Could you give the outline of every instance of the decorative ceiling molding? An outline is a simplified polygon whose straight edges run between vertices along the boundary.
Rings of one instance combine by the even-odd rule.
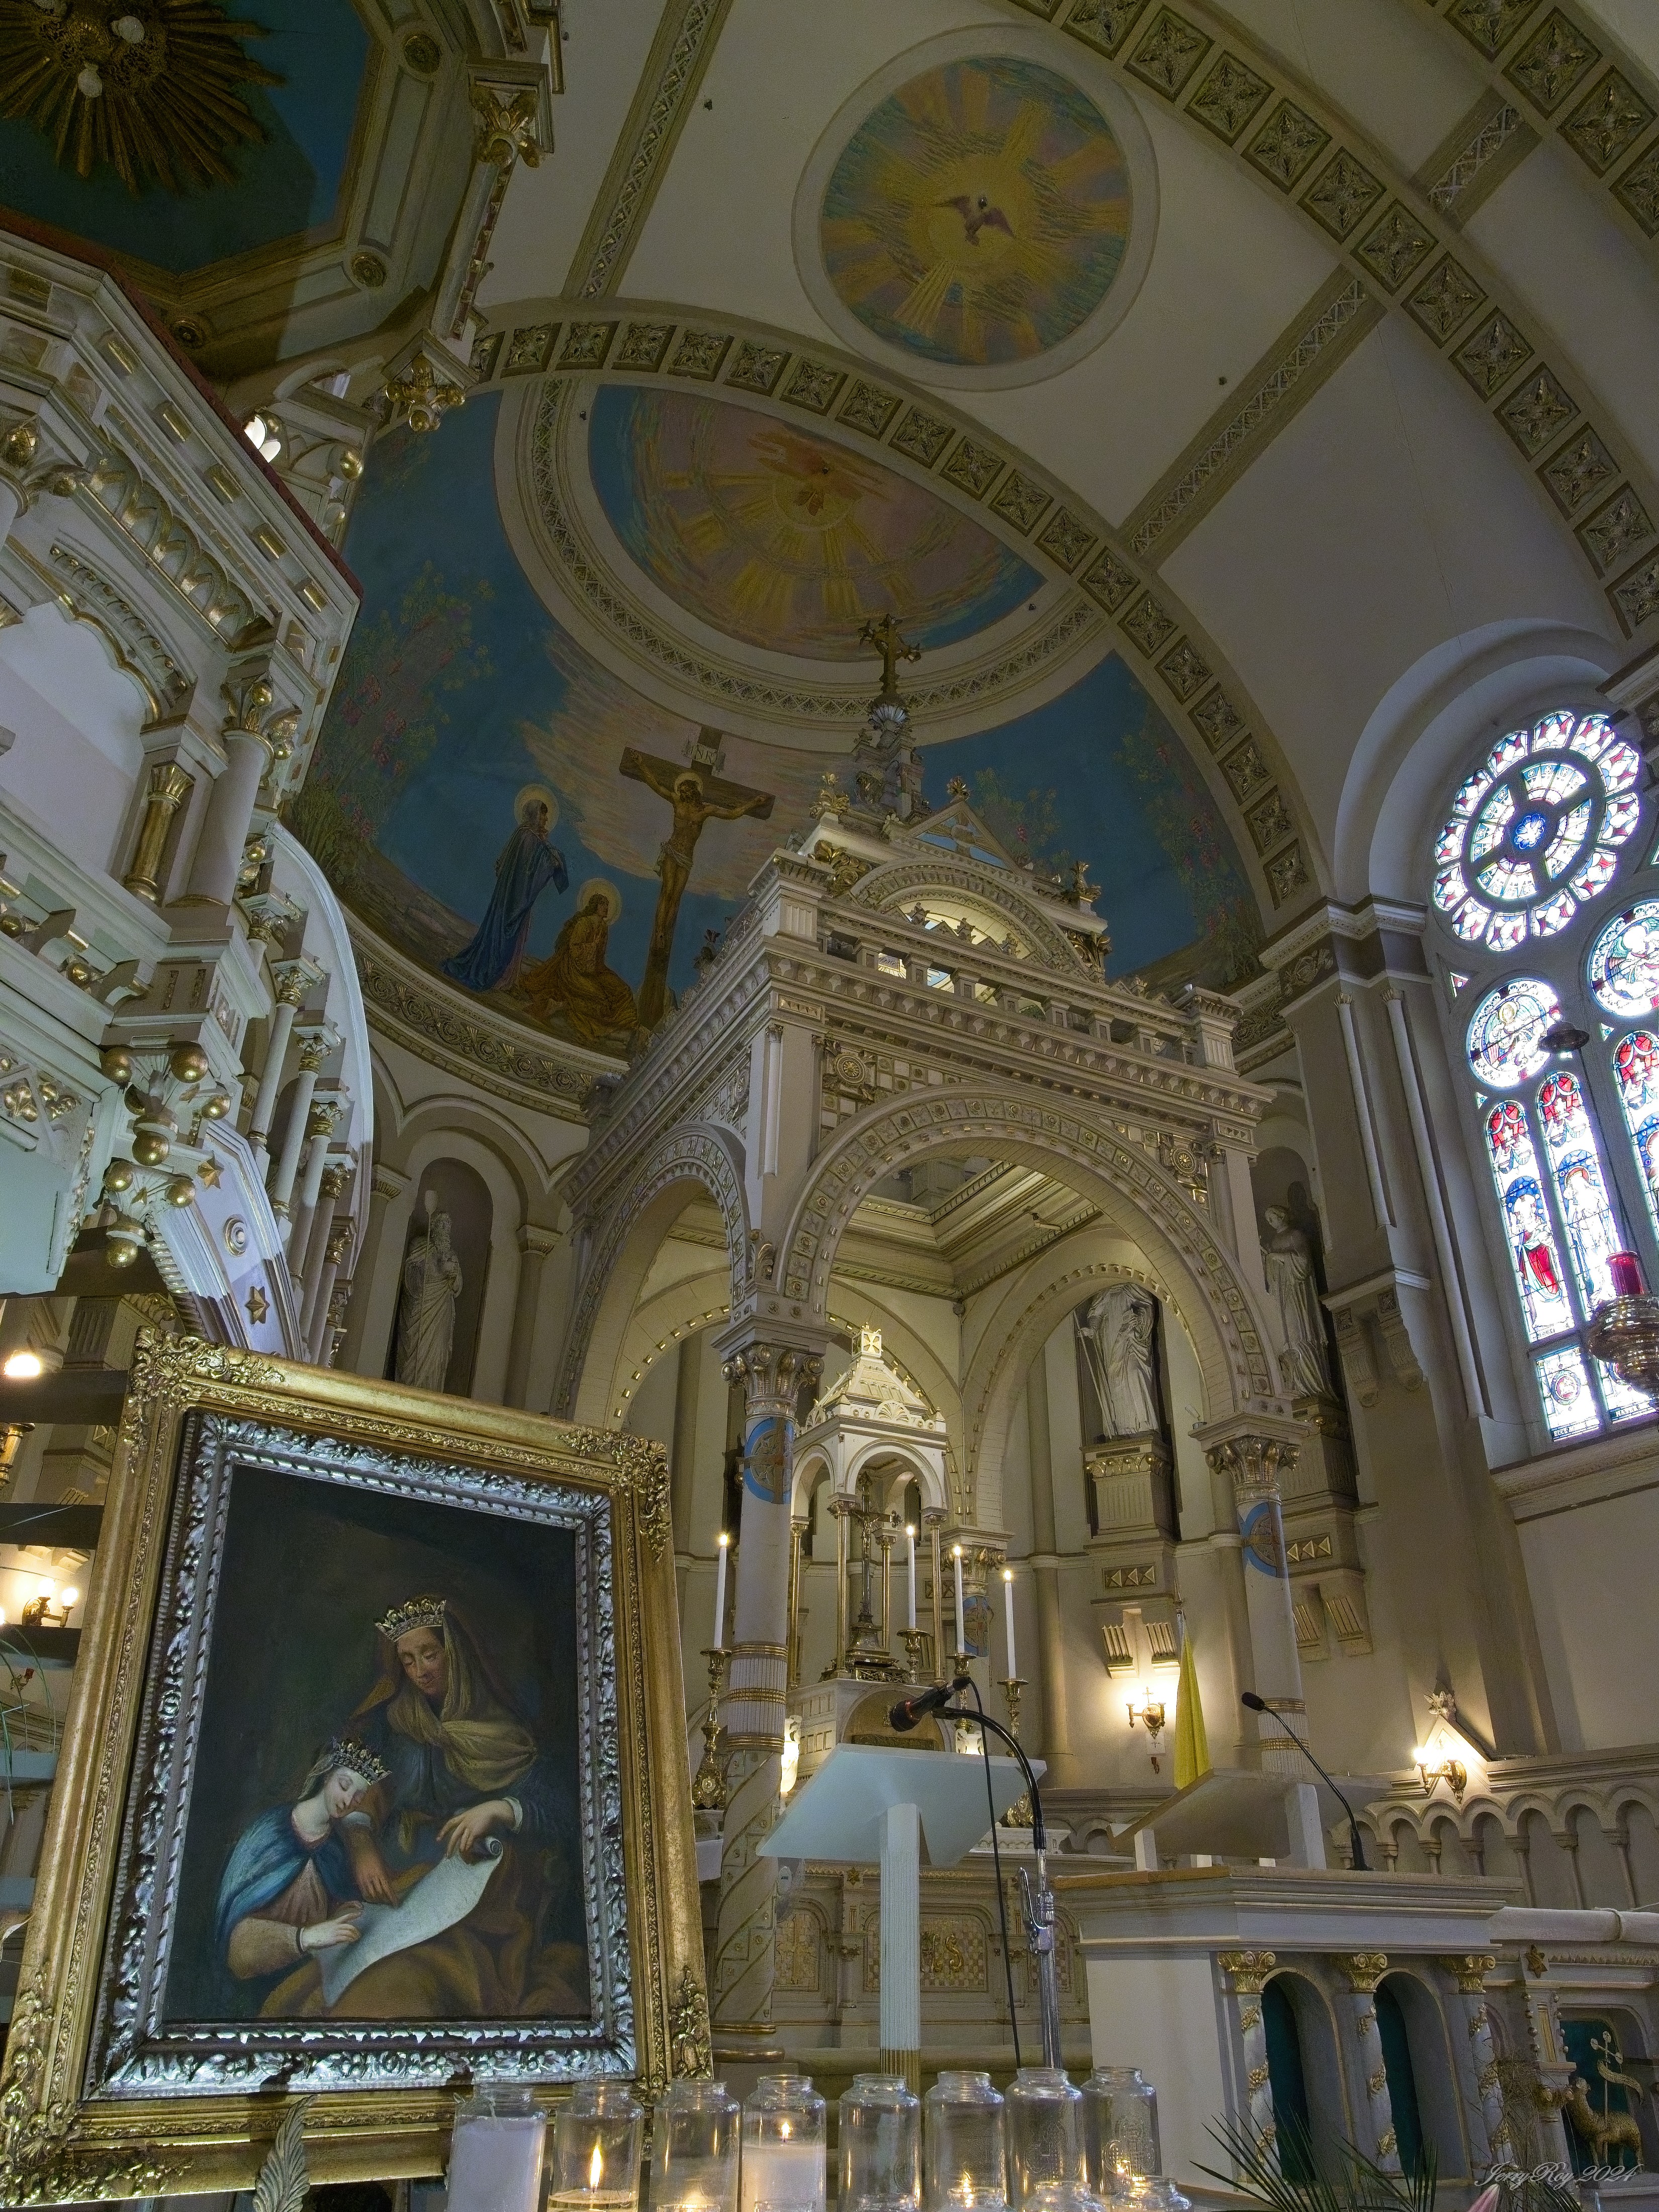
[[[1654,259],[1659,258],[1659,83],[1599,18],[1591,31],[1574,11],[1550,0],[1413,0],[1413,10],[1432,16],[1466,65],[1472,64],[1541,137],[1555,137],[1573,152],[1600,190],[1607,214]]]
[[[565,292],[573,299],[596,300],[615,293],[700,87],[732,3],[730,0],[668,0],[646,62],[639,86],[567,276]]]
[[[1460,231],[1477,210],[1541,142],[1516,107],[1496,90],[1487,90],[1417,172],[1417,181],[1432,206]]]
[[[1172,725],[1194,730],[1204,746],[1193,749],[1253,876],[1263,915],[1293,914],[1314,891],[1325,863],[1280,744],[1218,648],[1145,563],[1138,563],[1109,524],[1022,453],[939,394],[869,370],[854,356],[744,319],[696,314],[663,302],[617,302],[604,314],[565,319],[571,302],[533,301],[491,307],[497,324],[474,351],[479,391],[541,376],[551,397],[569,376],[633,381],[685,376],[749,402],[804,414],[817,434],[870,451],[1008,538],[1047,578],[1076,588],[1058,604],[1048,630],[1007,655],[1009,664],[916,686],[908,697],[921,720],[975,702],[989,703],[1005,690],[1011,715],[1030,704],[1014,688],[1038,659],[1082,641],[1122,653]],[[564,591],[586,601],[591,621],[608,623],[629,657],[659,655],[705,693],[710,719],[737,705],[750,714],[810,711],[836,742],[867,708],[868,683],[821,683],[809,697],[688,653],[682,641],[653,634],[611,575],[569,573]],[[550,556],[587,568],[576,538],[543,507],[541,537]]]
[[[1339,268],[1273,343],[1224,406],[1221,407],[1124,523],[1121,533],[1133,553],[1158,567],[1253,463],[1258,451],[1269,443],[1386,313],[1385,302],[1345,268]]]
[[[1489,409],[1540,481],[1603,590],[1619,629],[1628,636],[1659,611],[1659,486],[1638,460],[1580,367],[1550,337],[1528,334],[1536,319],[1431,200],[1357,125],[1218,9],[1186,0],[1004,0],[1099,53],[1142,98],[1151,92],[1226,153],[1255,187],[1274,188],[1343,263],[1423,335]],[[1544,0],[1449,0],[1446,19],[1499,15],[1508,22],[1498,58],[1514,52],[1512,84],[1540,83],[1533,52],[1543,31],[1565,18],[1551,8],[1540,30],[1518,40]],[[1655,227],[1659,231],[1659,131],[1652,160]]]

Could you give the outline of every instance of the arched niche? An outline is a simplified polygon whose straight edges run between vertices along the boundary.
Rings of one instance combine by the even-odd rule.
[[[1380,1981],[1374,1999],[1401,2167],[1408,2174],[1419,2170],[1425,2154],[1431,2154],[1440,2176],[1448,2179],[1469,2172],[1469,2152],[1460,2108],[1456,2070],[1445,2018],[1436,1994],[1413,1973],[1398,1970]]]
[[[1322,2171],[1336,2171],[1343,2142],[1350,2136],[1334,2023],[1325,1996],[1308,1977],[1294,1972],[1279,1972],[1265,1983],[1262,2000],[1271,2089],[1279,2130],[1279,2152],[1287,2174],[1306,2179],[1304,2152],[1310,2148],[1314,2166]]]
[[[442,1214],[449,1218],[451,1248],[459,1266],[460,1286],[455,1300],[453,1331],[449,1360],[442,1388],[453,1395],[471,1395],[493,1237],[494,1208],[489,1187],[476,1169],[459,1158],[437,1158],[426,1163],[420,1174],[418,1195],[404,1233],[398,1273],[406,1287],[399,1298],[387,1360],[386,1374],[395,1376],[400,1365],[407,1312],[406,1270],[416,1241],[427,1235],[429,1224]]]

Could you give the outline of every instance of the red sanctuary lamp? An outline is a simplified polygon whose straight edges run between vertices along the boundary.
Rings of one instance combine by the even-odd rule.
[[[1659,1396],[1659,1298],[1647,1293],[1638,1256],[1627,1251],[1608,1255],[1614,1297],[1595,1310],[1586,1335],[1594,1355],[1609,1364],[1626,1381],[1655,1396]]]

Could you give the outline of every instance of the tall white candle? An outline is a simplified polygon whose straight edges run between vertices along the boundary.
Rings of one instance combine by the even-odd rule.
[[[729,1543],[729,1534],[722,1530],[718,1537],[718,1561],[712,1642],[713,1648],[723,1650]]]
[[[916,1529],[914,1524],[907,1524],[905,1531],[908,1541],[908,1629],[914,1633],[917,1628],[916,1541]]]
[[[1008,1676],[1011,1680],[1018,1677],[1015,1636],[1013,1583],[1012,1570],[1005,1567],[1003,1573],[1006,1607],[1006,1628]]]
[[[963,1580],[963,1547],[958,1543],[952,1547],[957,1650],[965,1654],[967,1650]]]

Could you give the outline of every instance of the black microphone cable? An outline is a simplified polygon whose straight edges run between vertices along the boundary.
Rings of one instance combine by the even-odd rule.
[[[983,1701],[977,1682],[969,1676],[967,1681],[981,1717],[980,1738],[991,1823],[990,1826],[1000,1936],[1003,1949],[1011,2026],[1017,2072],[1023,2066],[1008,1930],[1006,1899],[1000,1864],[1000,1846],[988,1744],[988,1732],[983,1725]]]

